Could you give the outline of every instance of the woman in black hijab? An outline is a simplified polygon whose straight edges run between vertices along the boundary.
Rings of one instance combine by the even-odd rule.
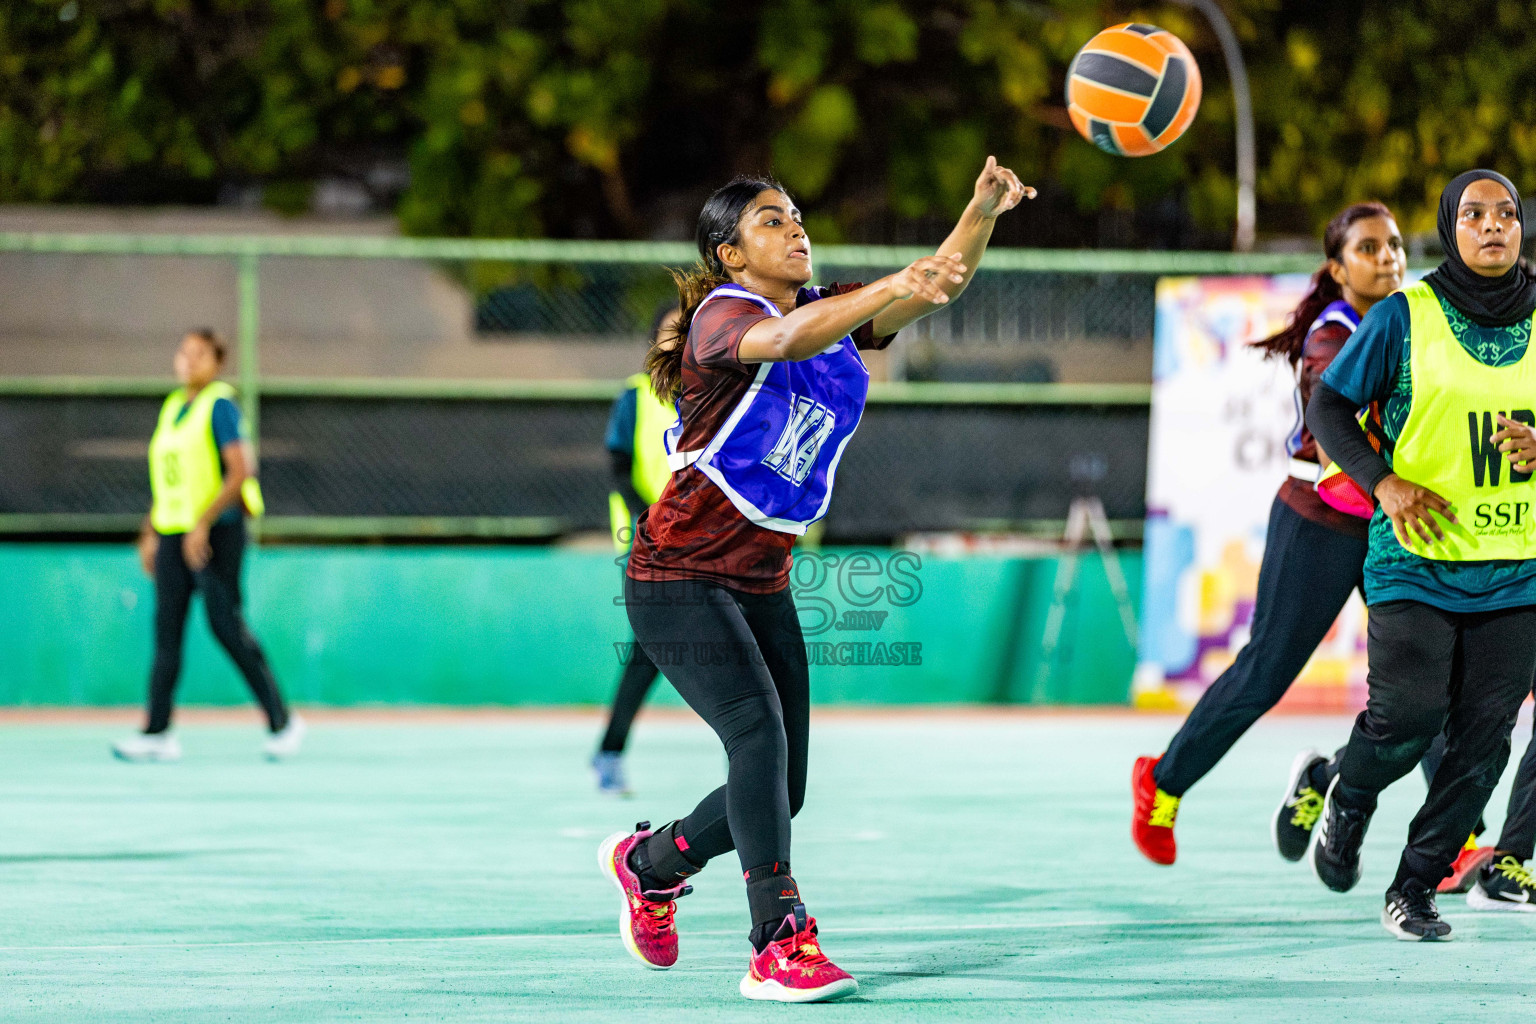
[[[1519,258],[1521,235],[1499,240],[1494,233],[1476,232],[1476,247],[1464,250],[1458,236],[1464,206],[1471,215],[1480,201],[1465,196],[1477,183],[1483,201],[1498,205],[1507,229],[1510,217],[1523,230],[1523,210],[1518,191],[1510,180],[1495,171],[1478,169],[1459,174],[1441,193],[1437,221],[1437,234],[1447,259],[1424,279],[1438,295],[1479,325],[1486,327],[1508,327],[1527,323],[1536,309],[1536,278]],[[1483,252],[1486,245],[1501,245],[1501,250]]]
[[[1506,177],[1478,169],[1455,177],[1442,194],[1437,227],[1447,258],[1433,274],[1376,305],[1324,375],[1307,409],[1307,421],[1323,449],[1379,505],[1370,525],[1364,592],[1369,609],[1369,699],[1338,759],[1312,766],[1313,785],[1329,787],[1309,859],[1327,887],[1346,892],[1360,880],[1360,847],[1380,791],[1412,770],[1443,728],[1447,750],[1414,821],[1381,915],[1384,926],[1400,940],[1445,939],[1451,931],[1435,905],[1435,890],[1474,827],[1508,759],[1515,714],[1536,675],[1536,486],[1525,471],[1536,457],[1536,355],[1530,345],[1536,302],[1536,280],[1519,260],[1524,227],[1518,192]],[[1513,856],[1482,870],[1473,894],[1497,906],[1536,906],[1536,882]],[[1355,415],[1374,403],[1380,408],[1384,448],[1379,455],[1362,433]]]

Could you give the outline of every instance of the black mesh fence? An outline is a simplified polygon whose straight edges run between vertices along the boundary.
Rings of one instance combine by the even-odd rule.
[[[1087,340],[1117,341],[1125,343],[1150,342],[1155,318],[1156,275],[1140,273],[1075,273],[983,271],[976,274],[960,300],[925,317],[904,331],[904,336],[952,345],[971,346],[1028,343],[1066,343]],[[869,282],[890,273],[890,268],[837,267],[823,275],[832,280]]]
[[[904,329],[893,350],[895,378],[916,381],[1049,383],[1064,380],[1128,380],[1124,367],[1134,367],[1129,376],[1138,379],[1150,363],[1157,277],[1142,273],[1022,273],[984,270],[975,276],[961,299]],[[871,281],[888,272],[888,268],[837,267],[823,276],[844,281]]]
[[[149,507],[147,448],[162,400],[152,398],[120,397],[0,396],[0,513],[142,515]]]
[[[609,461],[602,444],[608,413],[607,402],[568,401],[273,398],[263,403],[262,477],[271,514],[334,516],[484,516],[559,518],[570,529],[600,528],[606,521]]]
[[[355,398],[272,396],[261,402],[262,482],[270,515],[336,517],[546,517],[565,531],[605,529],[609,471],[603,440],[609,404],[598,400]],[[1148,412],[1144,406],[1002,405],[872,403],[842,461],[826,531],[829,540],[886,538],[917,530],[961,530],[1064,517],[1072,495],[1088,488],[1103,497],[1110,518],[1137,519],[1143,515]],[[0,513],[141,515],[150,503],[145,456],[160,400],[134,397],[29,397],[0,396]]]
[[[913,531],[974,529],[1007,526],[1021,521],[1064,519],[1073,495],[1091,491],[1101,497],[1111,519],[1139,519],[1144,517],[1148,414],[1145,406],[1056,406],[913,404],[870,404],[840,466],[835,495],[828,516],[828,535],[836,539],[877,539]]]
[[[1086,339],[1149,342],[1154,320],[1156,275],[1141,273],[1073,273],[984,271],[975,275],[962,300],[906,329],[909,337],[965,346],[1066,342]],[[659,304],[675,299],[675,288],[663,267],[644,264],[578,263],[516,266],[467,263],[460,274],[474,294],[475,328],[481,335],[558,334],[627,339],[646,330]],[[870,282],[892,272],[892,266],[822,266],[819,277],[826,282]]]
[[[476,332],[483,336],[560,335],[629,340],[646,332],[658,307],[676,299],[676,288],[664,267],[644,264],[586,263],[518,265],[467,263],[464,275],[475,297],[474,316]]]

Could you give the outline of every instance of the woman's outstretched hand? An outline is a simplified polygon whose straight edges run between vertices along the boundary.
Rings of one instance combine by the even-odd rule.
[[[1383,510],[1391,520],[1400,543],[1406,546],[1419,537],[1425,544],[1444,539],[1444,532],[1432,513],[1437,513],[1451,523],[1456,523],[1457,519],[1449,502],[1435,492],[1406,480],[1393,473],[1382,479],[1375,488],[1375,495]]]
[[[1498,448],[1512,467],[1519,472],[1528,473],[1533,470],[1532,462],[1536,462],[1536,427],[1513,420],[1501,413],[1496,417],[1502,429],[1492,435],[1490,439]]]
[[[987,162],[975,184],[975,202],[981,215],[988,218],[994,218],[1012,209],[1025,199],[1034,199],[1037,193],[1034,188],[1023,184],[1012,170],[998,165],[995,156],[989,156]]]
[[[895,302],[915,297],[937,304],[947,303],[950,297],[941,285],[946,281],[952,284],[964,283],[966,266],[960,262],[961,253],[956,253],[950,256],[933,256],[920,259],[886,279],[891,290],[890,295]]]
[[[900,272],[882,280],[891,289],[885,293],[892,302],[872,319],[876,337],[887,337],[934,311],[938,305],[945,304],[963,291],[976,267],[980,264],[997,217],[1037,193],[1033,188],[1023,185],[1012,170],[998,165],[995,157],[990,155],[975,185],[975,192],[956,226],[937,250],[939,255],[920,260]]]

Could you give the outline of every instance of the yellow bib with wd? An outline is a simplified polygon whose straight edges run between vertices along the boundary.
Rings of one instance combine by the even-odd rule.
[[[150,521],[156,531],[165,535],[190,531],[224,486],[219,452],[214,440],[211,421],[214,403],[221,397],[233,401],[236,393],[229,384],[215,380],[201,390],[191,403],[184,416],[177,418],[186,403],[185,389],[176,389],[165,401],[148,450],[153,501]],[[260,488],[254,476],[245,480],[241,495],[247,511],[256,517],[265,512]]]
[[[1393,471],[1403,479],[1431,489],[1449,501],[1458,521],[1455,525],[1436,515],[1446,539],[1428,544],[1413,536],[1406,548],[1424,557],[1444,561],[1524,560],[1536,557],[1536,532],[1531,475],[1514,471],[1489,438],[1499,430],[1498,414],[1526,424],[1536,424],[1536,347],[1530,344],[1518,362],[1500,367],[1487,366],[1468,353],[1454,335],[1436,296],[1422,281],[1404,290],[1410,313],[1410,370],[1414,388],[1409,413],[1394,450]]]

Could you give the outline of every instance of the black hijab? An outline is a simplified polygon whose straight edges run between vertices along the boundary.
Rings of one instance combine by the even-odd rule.
[[[1493,170],[1477,169],[1461,173],[1445,187],[1440,198],[1437,222],[1438,237],[1445,252],[1445,261],[1424,279],[1439,295],[1477,324],[1487,327],[1511,326],[1531,318],[1536,309],[1536,275],[1527,269],[1523,258],[1499,278],[1479,275],[1467,265],[1460,255],[1455,233],[1458,210],[1463,193],[1472,182],[1485,179],[1495,181],[1506,189],[1514,203],[1524,236],[1523,210],[1519,193],[1511,181]]]

